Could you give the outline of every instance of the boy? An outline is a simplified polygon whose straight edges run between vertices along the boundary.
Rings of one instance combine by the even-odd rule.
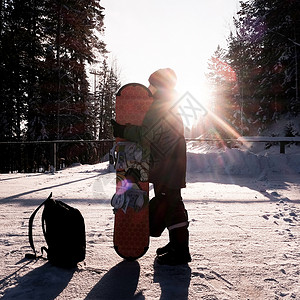
[[[131,125],[121,125],[112,120],[113,131],[115,137],[120,137],[140,144],[144,147],[150,148],[150,159],[149,182],[153,183],[155,196],[149,204],[150,236],[157,237],[161,235],[166,227],[169,231],[169,243],[165,246],[156,250],[158,264],[173,265],[185,264],[191,261],[189,250],[188,216],[181,195],[181,188],[185,188],[186,168],[186,148],[183,123],[180,117],[174,110],[173,104],[176,99],[176,93],[174,89],[177,80],[175,72],[171,69],[160,69],[149,76],[149,88],[153,95],[154,100],[145,117],[141,126]]]

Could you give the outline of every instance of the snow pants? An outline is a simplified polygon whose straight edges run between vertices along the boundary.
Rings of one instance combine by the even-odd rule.
[[[164,186],[154,185],[154,189],[155,197],[150,201],[149,206],[150,236],[155,237],[160,237],[165,228],[171,230],[176,228],[185,227],[185,230],[188,226],[188,216],[181,195],[181,189],[170,189]]]

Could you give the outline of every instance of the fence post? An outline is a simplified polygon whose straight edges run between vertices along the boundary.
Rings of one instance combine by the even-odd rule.
[[[280,153],[284,154],[285,152],[285,142],[281,141],[280,144]]]
[[[55,141],[53,144],[53,172],[57,171],[56,170],[57,162],[57,146]]]

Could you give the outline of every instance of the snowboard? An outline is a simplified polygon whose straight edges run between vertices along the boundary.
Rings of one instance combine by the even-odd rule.
[[[127,260],[134,260],[139,258],[147,252],[149,245],[149,184],[148,180],[149,168],[149,153],[138,144],[117,137],[113,152],[116,172],[116,192],[113,197],[111,203],[114,208],[114,233],[113,238],[114,248],[118,255]],[[141,84],[135,83],[131,83],[121,87],[116,96],[116,120],[119,124],[126,125],[141,125],[145,115],[153,101],[152,95],[149,89]]]

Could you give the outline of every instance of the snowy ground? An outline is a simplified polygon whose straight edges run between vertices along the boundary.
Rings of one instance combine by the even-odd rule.
[[[300,152],[297,147],[287,149],[287,154],[279,154],[279,149],[259,155],[237,149],[218,151],[189,144],[188,187],[182,191],[190,219],[190,248],[193,260],[188,266],[169,267],[156,265],[154,261],[156,248],[167,243],[168,237],[166,231],[161,238],[153,238],[147,253],[136,262],[124,262],[115,252],[112,245],[113,227],[113,216],[110,200],[114,192],[114,174],[107,171],[107,163],[77,166],[53,174],[0,174],[0,258],[0,295],[5,299],[148,299],[203,299],[207,300],[228,299],[300,299],[300,198],[299,194],[300,182]],[[76,270],[64,270],[52,266],[44,260],[31,261],[24,258],[25,253],[31,252],[27,235],[29,218],[34,209],[48,196],[51,191],[55,199],[62,200],[80,210],[85,218],[87,242],[87,256],[85,262],[80,264]],[[37,249],[44,245],[42,233],[40,229],[40,213],[36,218],[34,232]]]

